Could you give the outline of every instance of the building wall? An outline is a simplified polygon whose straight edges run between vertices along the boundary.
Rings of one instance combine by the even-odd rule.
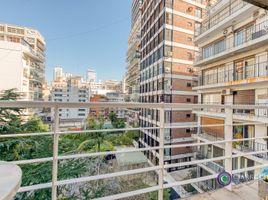
[[[195,5],[181,0],[161,0],[157,1],[149,0],[145,0],[142,5],[141,30],[141,58],[140,77],[141,75],[140,101],[144,103],[148,102],[184,103],[197,103],[197,94],[192,89],[197,83],[197,77],[195,77],[195,71],[193,68],[193,64],[195,53],[198,49],[194,46],[194,37],[195,23],[201,19],[201,15],[196,17],[197,10],[201,10],[201,7]],[[166,111],[166,123],[173,125],[184,123],[194,124],[197,118],[189,111]],[[149,118],[153,120],[159,121],[158,111],[149,109],[142,109],[140,124],[146,127],[155,126],[155,123],[150,123]],[[166,133],[166,138],[176,139],[184,137],[191,137],[187,129],[176,129]],[[191,149],[184,148],[170,151],[173,157],[177,154],[185,154],[191,152]],[[155,140],[145,133],[144,140],[149,141]],[[154,136],[158,132],[151,131]],[[153,145],[155,142],[149,143]]]
[[[16,88],[18,92],[22,94],[21,99],[26,100],[31,100],[38,101],[43,100],[42,95],[42,87],[45,82],[45,42],[43,37],[37,30],[30,28],[15,25],[5,24],[0,24],[0,42],[1,48],[0,53],[2,56],[0,62],[4,72],[0,74],[0,79],[1,83],[0,89],[4,90],[14,88]]]

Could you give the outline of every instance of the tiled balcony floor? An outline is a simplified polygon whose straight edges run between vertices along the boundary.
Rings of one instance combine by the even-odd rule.
[[[261,198],[258,195],[258,183],[257,181],[237,186],[232,187],[234,188],[232,192],[231,192],[224,188],[216,191],[205,193],[193,196],[193,197],[186,198],[185,200],[257,200]]]

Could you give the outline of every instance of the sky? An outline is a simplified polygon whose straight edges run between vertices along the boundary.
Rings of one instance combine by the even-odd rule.
[[[51,81],[53,76],[53,68],[56,66],[62,66],[64,71],[78,75],[86,76],[86,72],[88,68],[96,70],[98,79],[104,80],[111,79],[121,80],[126,70],[126,56],[128,36],[130,29],[130,18],[131,0],[6,0],[1,2],[0,22],[36,28],[45,37],[46,45],[46,77],[47,81]]]

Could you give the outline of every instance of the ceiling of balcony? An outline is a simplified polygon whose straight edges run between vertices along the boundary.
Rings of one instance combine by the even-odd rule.
[[[266,0],[243,0],[249,3],[251,3],[255,5],[265,9],[268,10],[268,1]]]

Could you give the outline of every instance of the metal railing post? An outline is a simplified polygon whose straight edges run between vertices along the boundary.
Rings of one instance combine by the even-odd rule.
[[[54,127],[53,144],[53,153],[52,170],[52,200],[56,200],[57,198],[57,184],[58,168],[58,153],[59,135],[59,110],[58,106],[55,107],[54,120]]]
[[[225,110],[226,114],[225,121],[224,133],[225,139],[227,142],[225,142],[225,156],[227,157],[225,160],[224,165],[225,171],[232,175],[232,142],[231,142],[233,138],[233,110],[231,107],[231,105],[229,105]],[[226,187],[226,188],[231,191],[232,189],[232,183]]]
[[[160,108],[160,123],[159,146],[159,165],[160,169],[159,170],[158,183],[161,188],[160,189],[158,192],[158,200],[163,200],[164,192],[163,186],[164,180],[164,141],[165,123],[165,113],[164,104],[162,101]]]

